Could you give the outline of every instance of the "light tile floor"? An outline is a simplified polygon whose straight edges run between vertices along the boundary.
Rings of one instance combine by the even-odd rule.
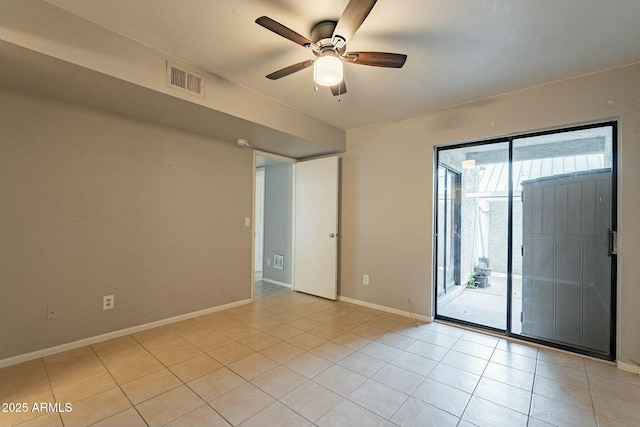
[[[260,280],[256,279],[254,283],[254,301],[257,301],[274,296],[281,295],[292,291],[289,288]]]
[[[0,426],[230,426],[418,426],[457,427],[488,426],[552,426],[609,427],[640,426],[640,376],[623,372],[609,364],[569,354],[506,341],[500,338],[439,323],[416,326],[406,318],[343,302],[334,302],[290,291],[249,304],[39,359],[0,370],[0,401],[7,412],[0,412]],[[34,402],[71,403],[72,412],[33,412]],[[17,412],[21,403],[26,403],[27,411]]]

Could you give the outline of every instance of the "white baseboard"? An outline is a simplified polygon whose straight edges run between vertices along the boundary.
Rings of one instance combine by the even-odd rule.
[[[282,282],[276,281],[271,279],[267,279],[263,277],[261,280],[268,283],[292,289],[292,288],[291,284],[289,284]]]
[[[640,375],[640,366],[639,366],[618,361],[616,362],[618,369],[628,372]]]
[[[398,315],[405,317],[412,317],[410,312],[401,310],[389,307],[371,303],[364,301],[358,300],[339,295],[338,300],[370,308],[379,310]],[[426,316],[413,313],[413,317],[418,320],[423,321],[428,323],[432,323],[434,319],[430,316]]]
[[[231,308],[251,303],[252,299],[248,299],[185,314],[144,324],[112,332],[107,333],[52,347],[0,360],[0,368],[9,366],[67,351],[104,341],[139,332],[161,326],[204,315]]]

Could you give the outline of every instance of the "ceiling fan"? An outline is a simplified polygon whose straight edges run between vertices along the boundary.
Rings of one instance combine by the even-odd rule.
[[[346,93],[346,86],[343,76],[343,63],[351,63],[372,66],[394,68],[402,68],[408,56],[404,54],[381,52],[346,52],[346,44],[354,35],[375,5],[377,0],[350,0],[338,21],[327,20],[318,22],[312,29],[310,39],[303,36],[272,19],[265,16],[258,18],[255,22],[267,29],[302,46],[311,50],[317,58],[303,61],[276,71],[266,76],[273,81],[314,65],[314,80],[317,85],[329,86],[334,96]]]

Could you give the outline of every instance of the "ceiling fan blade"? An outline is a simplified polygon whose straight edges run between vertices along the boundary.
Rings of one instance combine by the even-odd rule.
[[[337,96],[345,94],[347,92],[346,87],[345,81],[344,79],[338,84],[330,87],[332,92],[334,96]]]
[[[305,47],[313,44],[312,41],[283,25],[272,19],[265,16],[263,16],[256,19],[256,23],[271,31],[300,45]]]
[[[337,24],[333,34],[334,39],[337,35],[338,36],[344,39],[345,43],[352,38],[355,33],[359,28],[370,12],[376,3],[377,0],[350,0],[342,14]]]
[[[286,67],[280,70],[274,72],[266,76],[268,78],[272,80],[276,80],[291,74],[309,67],[314,64],[314,60],[307,60],[302,62]]]
[[[363,65],[383,67],[396,68],[402,68],[407,58],[407,55],[403,54],[380,52],[348,52],[345,56],[347,62]],[[354,57],[354,61],[350,59]]]

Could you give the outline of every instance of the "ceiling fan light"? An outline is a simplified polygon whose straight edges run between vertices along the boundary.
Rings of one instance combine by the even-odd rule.
[[[343,79],[343,62],[339,57],[332,55],[326,55],[318,58],[314,63],[314,80],[316,84],[323,86],[333,86],[339,84]]]

